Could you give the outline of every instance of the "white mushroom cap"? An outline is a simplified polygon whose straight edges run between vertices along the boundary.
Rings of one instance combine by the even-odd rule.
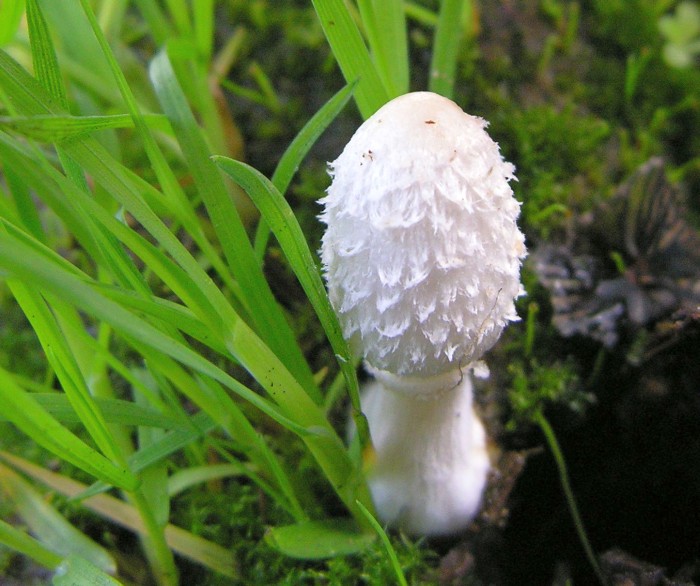
[[[451,371],[479,359],[497,340],[505,324],[517,318],[513,300],[523,293],[518,272],[525,254],[524,239],[516,224],[520,208],[508,183],[513,177],[514,167],[502,159],[498,146],[485,132],[486,121],[464,113],[453,101],[429,92],[415,92],[398,97],[381,108],[360,127],[330,169],[333,180],[324,199],[321,220],[327,224],[321,252],[329,293],[347,338],[371,368],[396,375],[431,376]]]

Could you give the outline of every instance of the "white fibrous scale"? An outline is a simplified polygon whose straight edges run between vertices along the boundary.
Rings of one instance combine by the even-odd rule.
[[[485,131],[486,121],[463,112],[453,101],[427,91],[403,95],[386,104],[362,125],[330,168],[332,183],[321,202],[325,208],[319,218],[328,225],[322,242],[321,255],[331,300],[339,316],[346,338],[372,369],[399,375],[433,376],[478,360],[496,341],[506,323],[517,319],[513,300],[523,293],[518,272],[525,253],[524,238],[516,224],[520,207],[508,183],[514,178],[514,167],[501,157],[498,146]]]

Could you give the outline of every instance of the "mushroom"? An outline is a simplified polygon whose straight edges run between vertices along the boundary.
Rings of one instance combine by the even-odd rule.
[[[480,359],[495,343],[507,323],[518,319],[513,301],[524,292],[518,275],[525,252],[524,238],[516,223],[520,208],[509,185],[515,168],[501,157],[498,146],[485,132],[485,120],[466,114],[453,101],[430,92],[414,92],[390,101],[360,126],[339,157],[330,166],[332,183],[320,203],[324,206],[320,219],[327,225],[320,252],[330,297],[345,335],[375,380],[364,386],[362,402],[375,447],[368,480],[381,521],[417,535],[448,535],[466,528],[478,510],[490,466],[484,428],[473,409],[471,372],[483,375],[488,371]]]

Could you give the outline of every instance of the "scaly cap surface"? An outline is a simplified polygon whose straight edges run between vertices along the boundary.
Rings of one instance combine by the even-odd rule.
[[[321,203],[325,207],[320,218],[328,226],[322,241],[321,255],[330,296],[347,338],[372,368],[398,375],[434,376],[479,359],[497,340],[505,324],[517,318],[513,300],[522,294],[519,272],[525,253],[524,238],[516,225],[520,204],[515,200],[508,182],[514,178],[514,167],[502,159],[498,146],[485,131],[486,121],[463,112],[453,101],[429,92],[415,92],[393,99],[362,124],[330,169],[333,181]]]

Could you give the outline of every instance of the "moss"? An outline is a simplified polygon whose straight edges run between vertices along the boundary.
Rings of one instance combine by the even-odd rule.
[[[604,53],[614,53],[623,58],[628,54],[638,51],[643,47],[659,46],[660,42],[658,27],[658,19],[663,12],[665,3],[654,0],[593,0],[589,2],[591,10],[584,11],[594,21],[595,25],[588,28],[590,34],[594,40],[597,51]]]
[[[293,586],[323,584],[355,584],[380,585],[393,583],[395,576],[382,545],[378,541],[365,551],[356,555],[320,561],[302,561],[288,558],[271,548],[263,539],[268,526],[290,523],[291,519],[271,501],[265,498],[250,484],[233,481],[227,483],[221,491],[194,490],[182,497],[175,513],[175,523],[188,527],[195,533],[227,547],[238,563],[240,574],[239,579],[229,579],[204,572],[199,566],[185,562],[181,563],[182,583],[195,583],[202,586],[229,586],[247,584],[276,584]],[[403,570],[410,583],[429,584],[437,556],[423,544],[398,536],[393,536],[392,541]]]
[[[524,228],[531,236],[546,237],[552,229],[560,225],[570,211],[590,204],[590,190],[600,184],[604,142],[610,135],[610,125],[596,116],[583,114],[578,107],[570,104],[559,109],[551,105],[540,105],[525,109],[513,108],[510,112],[499,114],[493,122],[494,135],[498,137],[504,156],[515,163],[518,182],[513,187],[517,198],[524,203],[522,208]]]

